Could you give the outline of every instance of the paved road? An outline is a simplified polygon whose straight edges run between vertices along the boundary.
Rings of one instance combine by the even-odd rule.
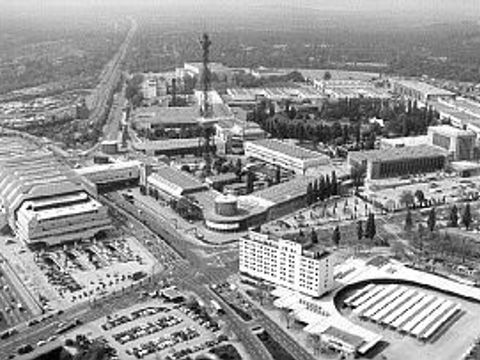
[[[199,253],[199,249],[212,248],[201,245],[196,245],[184,240],[182,236],[172,226],[156,216],[147,212],[138,213],[138,208],[124,200],[118,193],[112,193],[102,198],[118,216],[123,217],[126,225],[141,231],[146,236],[139,236],[139,240],[145,244],[160,261],[169,260],[166,269],[152,282],[100,299],[94,304],[79,304],[63,315],[57,316],[48,321],[32,327],[27,327],[19,334],[5,341],[0,346],[0,354],[7,356],[20,346],[27,343],[33,344],[54,334],[59,322],[67,323],[79,317],[83,322],[88,322],[115,311],[129,306],[141,300],[141,292],[156,288],[159,280],[169,278],[175,284],[199,294],[206,302],[215,299],[222,303],[226,313],[223,319],[245,347],[252,360],[271,360],[273,359],[257,337],[250,329],[256,322],[245,322],[208,288],[210,284],[224,283],[231,275],[236,273],[236,269],[228,266],[211,266]],[[275,324],[263,317],[259,317],[259,321],[267,330],[270,334],[299,360],[311,360],[312,358],[305,355],[297,344]],[[32,353],[23,359],[33,359]],[[224,251],[226,247],[219,247],[219,251]]]

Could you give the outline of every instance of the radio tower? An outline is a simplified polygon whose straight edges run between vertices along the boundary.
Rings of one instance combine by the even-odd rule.
[[[209,92],[211,88],[211,76],[209,66],[209,57],[211,42],[207,33],[204,33],[200,41],[202,47],[203,53],[202,52],[203,69],[201,81],[203,93],[203,98],[200,107],[200,114],[203,119],[203,136],[204,140],[203,149],[203,154],[205,161],[205,175],[207,176],[211,175],[211,167],[212,161],[211,150],[211,138],[214,133],[212,125],[208,123],[208,119],[212,117],[212,110],[211,105],[209,102]]]
[[[211,108],[209,102],[209,92],[211,88],[211,76],[209,66],[209,58],[211,42],[207,33],[204,33],[200,43],[202,47],[203,53],[202,52],[203,69],[201,83],[202,81],[203,99],[200,110],[203,117],[207,118],[211,116]]]

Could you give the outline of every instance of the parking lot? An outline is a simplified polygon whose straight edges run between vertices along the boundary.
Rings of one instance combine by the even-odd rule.
[[[137,241],[131,238],[105,240],[87,244],[70,245],[59,248],[52,248],[47,251],[43,251],[36,256],[36,263],[48,279],[49,283],[57,290],[59,297],[73,303],[102,295],[129,285],[143,274],[143,276],[149,275],[152,271],[155,261],[152,256],[145,251]]]
[[[10,265],[35,301],[47,311],[70,308],[73,304],[85,301],[91,301],[114,291],[120,291],[129,286],[140,278],[161,270],[163,266],[133,237],[118,237],[105,239],[89,243],[53,247],[46,250],[31,250],[15,239],[5,238],[0,243],[1,250]]]
[[[189,302],[175,303],[164,300],[152,294],[155,298],[110,315],[82,327],[74,332],[78,334],[82,333],[94,338],[102,335],[118,352],[119,358],[124,359],[155,359],[159,358],[172,360],[176,360],[206,350],[228,339],[221,332],[221,326],[217,319],[211,316],[202,305],[193,305]]]

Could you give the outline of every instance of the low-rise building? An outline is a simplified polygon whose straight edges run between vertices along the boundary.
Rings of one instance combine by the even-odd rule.
[[[297,174],[301,175],[305,175],[307,169],[329,164],[331,158],[318,152],[309,150],[274,139],[265,139],[251,142],[245,142],[244,147],[246,156],[251,158],[258,159],[265,162],[282,167],[282,168],[293,171]]]
[[[98,164],[77,169],[74,171],[79,175],[85,177],[98,187],[119,184],[133,184],[138,182],[140,175],[141,162],[137,161],[127,161],[125,162],[119,162],[103,164]]]
[[[453,92],[436,87],[424,82],[419,81],[415,80],[392,80],[392,86],[395,93],[406,97],[412,100],[420,101],[422,104],[426,104],[431,101],[436,101],[442,99],[455,99],[456,96]]]
[[[158,171],[147,176],[146,182],[147,192],[150,194],[157,194],[165,199],[174,198],[178,199],[183,196],[207,190],[208,186],[202,183],[192,176],[184,172],[169,166],[162,166],[156,169]]]
[[[135,149],[144,153],[150,156],[164,155],[169,156],[200,155],[201,155],[203,150],[204,139],[200,138],[186,138],[184,139],[174,139],[150,141],[136,143],[132,144]],[[216,146],[212,144],[213,150]]]
[[[240,239],[239,250],[239,269],[241,274],[265,281],[274,285],[288,288],[313,297],[319,297],[332,290],[334,286],[333,269],[333,256],[330,252],[314,247],[303,245],[295,241],[274,238],[266,234],[251,231]]]
[[[348,163],[351,168],[365,169],[367,180],[394,177],[398,177],[413,174],[427,173],[442,170],[446,167],[448,154],[447,151],[439,147],[430,145],[402,147],[383,150],[376,150],[353,152],[348,153]]]
[[[410,136],[391,138],[380,138],[380,149],[387,149],[405,147],[425,145],[431,145],[431,138],[427,135],[420,135],[418,136]]]
[[[433,126],[428,128],[428,134],[431,144],[442,148],[448,151],[451,160],[457,161],[473,159],[476,140],[476,134],[472,131],[459,129],[449,125],[441,125],[439,126]]]

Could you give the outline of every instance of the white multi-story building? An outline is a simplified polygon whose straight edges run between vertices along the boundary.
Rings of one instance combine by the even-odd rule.
[[[241,274],[266,281],[275,285],[285,287],[313,297],[319,297],[334,288],[332,254],[324,250],[316,251],[314,247],[310,249],[297,242],[284,239],[274,239],[266,234],[250,231],[248,235],[241,238],[239,249],[239,270]]]
[[[259,159],[268,163],[279,166],[285,169],[293,171],[297,174],[304,176],[308,168],[314,168],[325,165],[328,165],[330,161],[329,157],[320,153],[308,150],[295,145],[288,144],[279,140],[271,139],[264,139],[261,140],[244,143],[244,150],[247,157]]]

